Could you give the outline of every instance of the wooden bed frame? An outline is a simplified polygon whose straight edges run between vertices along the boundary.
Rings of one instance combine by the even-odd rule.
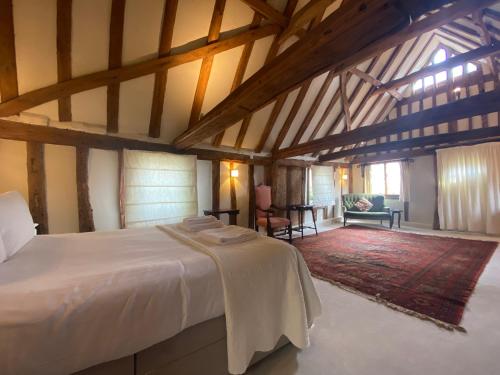
[[[97,365],[78,372],[73,375],[201,375],[228,375],[226,329],[225,317],[221,316],[196,325],[181,332],[175,336],[132,355]],[[255,364],[275,351],[289,343],[288,339],[282,336],[273,350],[269,352],[257,352],[250,363]]]

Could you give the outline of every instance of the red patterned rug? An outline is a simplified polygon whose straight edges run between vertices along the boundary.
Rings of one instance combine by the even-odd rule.
[[[351,225],[346,227],[320,233],[318,236],[310,236],[294,241],[294,245],[300,250],[312,274],[317,277],[331,282],[347,289],[384,303],[390,307],[433,322],[445,328],[464,330],[459,325],[467,302],[481,274],[499,243],[488,241],[482,241],[414,234]]]

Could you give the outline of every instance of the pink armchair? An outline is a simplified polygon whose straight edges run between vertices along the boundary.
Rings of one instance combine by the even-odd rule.
[[[266,227],[267,235],[271,237],[275,237],[275,235],[288,235],[288,241],[292,243],[292,230],[291,221],[287,209],[285,208],[278,207],[272,204],[271,191],[271,187],[263,185],[259,185],[255,189],[256,210],[255,215],[255,225],[256,231],[259,231],[259,227]],[[276,216],[274,209],[283,211],[287,211],[287,218]]]

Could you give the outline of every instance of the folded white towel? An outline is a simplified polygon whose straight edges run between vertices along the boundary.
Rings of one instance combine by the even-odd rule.
[[[240,243],[252,240],[257,237],[257,233],[253,230],[233,225],[229,225],[222,228],[201,230],[198,235],[198,238],[211,243],[221,245],[233,244]]]
[[[208,222],[196,224],[181,223],[177,225],[179,228],[185,231],[192,232],[198,232],[202,230],[210,229],[219,228],[223,227],[224,225],[220,220],[217,220]]]
[[[211,215],[207,216],[201,216],[185,218],[183,219],[183,223],[191,225],[192,224],[199,224],[212,222],[217,221],[217,218]]]

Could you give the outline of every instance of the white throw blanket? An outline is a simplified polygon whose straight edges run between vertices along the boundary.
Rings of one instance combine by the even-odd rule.
[[[160,226],[159,228],[174,237],[190,245],[194,248],[212,257],[220,272],[223,286],[225,307],[228,353],[228,369],[231,374],[241,374],[245,372],[255,352],[272,350],[282,335],[286,336],[297,348],[306,348],[309,344],[308,328],[312,327],[313,319],[320,315],[321,311],[320,301],[312,282],[308,269],[302,257],[296,248],[279,240],[263,237],[264,244],[260,241],[250,241],[234,246],[205,245],[195,239],[196,234],[176,231],[174,226]]]
[[[257,237],[257,233],[254,230],[234,225],[226,226],[220,228],[203,230],[198,233],[198,238],[206,242],[221,245],[233,244],[240,243],[255,239]]]
[[[199,224],[208,223],[212,222],[217,221],[217,218],[211,215],[207,215],[209,216],[201,216],[185,218],[183,219],[183,223],[188,225],[193,224]]]

